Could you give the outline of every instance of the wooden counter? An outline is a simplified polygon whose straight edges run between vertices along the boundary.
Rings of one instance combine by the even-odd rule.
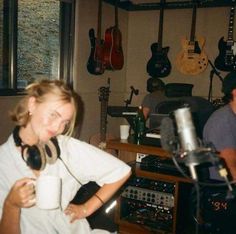
[[[125,140],[115,139],[114,140],[110,140],[108,141],[106,146],[111,149],[115,149],[119,151],[124,151],[137,153],[149,154],[158,155],[164,157],[170,157],[170,153],[169,153],[161,148],[152,146],[142,145],[138,145]]]

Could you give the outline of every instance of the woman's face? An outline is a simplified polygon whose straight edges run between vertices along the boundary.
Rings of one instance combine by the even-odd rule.
[[[73,117],[75,109],[72,103],[67,103],[60,100],[54,95],[50,94],[46,96],[46,101],[42,103],[37,103],[34,97],[31,97],[29,101],[29,112],[31,113],[29,125],[32,130],[34,135],[38,138],[39,141],[46,142],[51,138],[60,134],[63,133],[70,123]]]

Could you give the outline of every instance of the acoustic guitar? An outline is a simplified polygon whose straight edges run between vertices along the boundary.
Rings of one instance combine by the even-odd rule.
[[[124,57],[122,47],[122,36],[118,26],[118,0],[116,0],[115,7],[115,25],[112,27],[108,28],[105,32],[104,51],[104,61],[106,69],[111,70],[119,70],[123,68],[124,62]]]
[[[101,38],[101,26],[102,6],[102,0],[99,0],[98,7],[98,16],[97,33],[97,37],[95,37],[95,33],[93,28],[89,30],[89,35],[91,47],[91,50],[89,58],[87,64],[87,68],[88,72],[94,75],[100,75],[104,73],[105,69],[104,58],[104,54],[103,50],[104,42]]]
[[[146,69],[148,74],[152,77],[157,77],[162,78],[168,76],[171,70],[171,64],[169,60],[167,55],[169,50],[169,47],[162,47],[162,40],[163,28],[164,8],[164,0],[161,0],[160,6],[161,4],[160,12],[159,23],[158,42],[151,45],[151,49],[152,55],[147,64]]]
[[[194,75],[198,74],[202,72],[207,68],[208,62],[208,58],[203,49],[205,43],[205,39],[201,36],[197,37],[195,36],[196,22],[196,13],[197,7],[195,2],[193,2],[192,23],[191,28],[190,41],[185,38],[182,39],[181,42],[183,50],[177,55],[176,62],[177,69],[182,73],[188,75]]]
[[[221,37],[218,43],[219,54],[216,58],[214,63],[216,68],[223,71],[231,71],[236,70],[236,43],[233,38],[234,17],[235,11],[235,1],[232,1],[233,5],[230,10],[229,24],[228,31],[228,37],[226,41],[224,41],[224,37]]]
[[[106,87],[103,86],[99,88],[99,100],[101,105],[100,120],[100,133],[96,134],[90,138],[90,144],[94,145],[103,150],[114,155],[118,155],[117,154],[115,150],[107,149],[106,146],[106,141],[110,139],[114,139],[114,138],[111,134],[107,134],[107,111],[109,96],[110,90],[110,79],[108,79],[108,83],[109,85]]]

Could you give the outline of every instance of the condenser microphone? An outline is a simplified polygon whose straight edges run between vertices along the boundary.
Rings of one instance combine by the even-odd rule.
[[[195,150],[199,148],[196,131],[193,122],[191,113],[189,107],[186,107],[178,109],[174,112],[174,114],[177,126],[177,129],[180,140],[181,146],[184,151],[191,151]]]
[[[174,114],[176,122],[179,139],[182,150],[187,154],[188,159],[186,162],[186,164],[189,168],[191,175],[194,180],[197,180],[197,174],[195,168],[195,166],[199,164],[193,152],[199,149],[199,145],[198,143],[196,131],[193,123],[192,116],[191,112],[189,107],[186,107],[178,109],[174,112]]]
[[[195,166],[199,165],[199,164],[208,162],[213,163],[213,165],[217,167],[220,174],[224,179],[229,190],[227,196],[231,198],[235,196],[232,193],[233,189],[228,179],[228,173],[226,169],[221,164],[219,158],[214,151],[210,148],[204,148],[200,146],[199,142],[193,122],[192,115],[189,107],[185,107],[183,108],[177,109],[174,113],[175,118],[177,127],[177,130],[180,142],[181,147],[184,152],[184,157],[185,155],[184,161],[185,165],[189,167],[190,174],[193,180],[197,181],[197,175],[196,171]]]

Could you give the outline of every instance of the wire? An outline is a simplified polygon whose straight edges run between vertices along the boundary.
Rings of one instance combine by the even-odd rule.
[[[211,182],[207,182],[199,181],[198,179],[197,183],[203,186],[218,187],[228,186],[229,185],[236,184],[236,180],[229,181],[227,177],[222,177],[227,181],[223,182],[219,182],[215,183]],[[188,179],[193,182],[195,181],[189,176],[189,175],[185,173],[183,169],[181,168],[180,164],[177,160],[176,157],[177,159],[176,155],[178,155],[174,153],[171,158],[172,158],[172,160],[176,167],[183,177],[184,177]],[[217,164],[213,165],[216,166],[216,165]]]
[[[85,185],[81,182],[80,181],[71,171],[69,167],[67,165],[60,156],[59,158],[63,164],[70,175],[82,186],[83,186]],[[105,202],[95,193],[92,195],[95,196],[102,204],[103,206]],[[87,188],[84,188],[85,191],[89,196],[90,194]]]
[[[195,219],[196,223],[195,228],[195,233],[198,234],[199,232],[199,228],[200,212],[200,189],[199,185],[195,180],[194,185],[196,193],[196,215]]]

